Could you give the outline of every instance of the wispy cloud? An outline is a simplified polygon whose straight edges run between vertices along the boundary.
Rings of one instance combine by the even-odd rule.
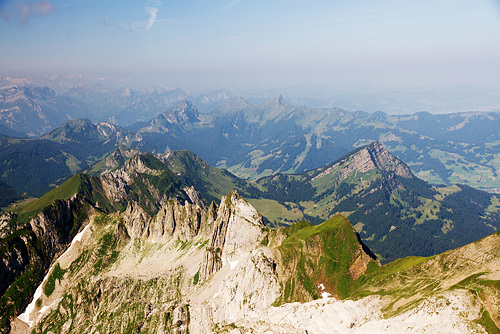
[[[245,37],[244,35],[240,35],[236,36],[232,36],[224,38],[219,39],[219,41],[224,41],[237,40],[241,39]]]
[[[50,1],[46,0],[41,1],[37,2],[30,2],[22,0],[16,0],[12,1],[6,0],[0,0],[0,14],[4,19],[8,21],[13,20],[13,21],[19,18],[22,23],[26,23],[33,17],[42,17],[50,15],[54,10],[54,6]]]
[[[158,9],[154,7],[145,7],[146,12],[150,15],[146,28],[147,31],[151,30],[151,29],[155,22],[157,18],[157,15]]]
[[[241,0],[234,0],[224,6],[223,8],[222,6],[222,10],[228,10],[236,5],[241,2],[243,1]]]

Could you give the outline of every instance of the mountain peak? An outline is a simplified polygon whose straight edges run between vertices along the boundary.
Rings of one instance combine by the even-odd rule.
[[[403,162],[387,151],[379,141],[376,141],[364,147],[370,156],[371,160],[376,168],[385,171],[394,171],[398,175],[405,178],[412,178],[413,174],[407,165]]]
[[[276,108],[288,108],[290,105],[286,99],[281,95],[278,96],[278,97],[271,99],[263,103],[262,106],[267,108],[271,107]]]
[[[170,123],[183,123],[187,122],[194,123],[199,121],[198,116],[199,118],[199,113],[198,109],[191,101],[187,100],[182,100],[184,101],[179,102],[176,106],[168,110],[162,114]]]
[[[287,100],[281,95],[280,95],[275,99],[276,101],[279,105],[288,106],[289,104]]]
[[[113,139],[119,142],[128,140],[129,132],[118,126],[107,122],[100,122],[96,125],[90,120],[86,118],[81,118],[77,119],[73,119],[69,120],[59,127],[40,138],[55,141],[62,143],[72,141],[78,142],[84,140],[105,140]]]
[[[78,119],[71,119],[67,121],[62,125],[41,137],[42,139],[53,140],[61,142],[71,141],[71,137],[72,137],[74,133],[82,132],[86,132],[93,126],[93,122],[86,118],[80,118]]]
[[[413,174],[407,165],[387,151],[379,141],[375,141],[365,146],[361,147],[345,156],[335,161],[331,164],[317,170],[315,174],[313,174],[313,180],[318,179],[331,174],[335,174],[338,182],[339,182],[356,172],[364,173],[373,170],[378,170],[386,172],[394,172],[395,174],[405,178],[414,178]]]

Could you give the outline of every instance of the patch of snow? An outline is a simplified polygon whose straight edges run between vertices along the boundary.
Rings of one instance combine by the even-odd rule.
[[[331,294],[325,291],[326,292],[322,292],[321,294],[321,298],[323,299],[330,298],[331,296]]]
[[[221,258],[222,262],[222,267],[224,267],[226,262],[226,259],[225,258]]]
[[[84,229],[75,236],[71,243],[72,246],[76,241],[81,241],[81,240],[83,236],[83,235],[88,228],[89,226],[88,224]]]
[[[48,278],[52,268],[44,278],[42,282],[37,288],[33,297],[33,299],[31,303],[27,306],[25,310],[22,314],[18,316],[18,320],[19,319],[29,325],[29,327],[33,327],[33,321],[30,321],[29,318],[31,313],[34,309],[36,303],[41,296],[42,292],[42,288],[44,284]]]
[[[29,327],[33,327],[33,321],[29,320],[31,312],[34,310],[36,303],[41,296],[42,292],[42,288],[49,276],[52,271],[55,264],[66,254],[70,251],[75,242],[81,241],[83,235],[88,228],[90,224],[88,224],[85,228],[74,237],[70,245],[66,251],[60,256],[58,258],[50,268],[44,278],[41,284],[37,288],[30,304],[26,308],[24,312],[18,316],[18,319],[26,323]],[[40,312],[45,309],[43,307]]]
[[[238,264],[238,260],[234,261],[229,261],[230,267],[231,270],[235,268],[234,267]]]
[[[330,298],[331,296],[331,294],[325,291],[324,292],[325,288],[324,286],[322,283],[318,285],[318,288],[322,290],[321,294],[320,294],[322,299]]]

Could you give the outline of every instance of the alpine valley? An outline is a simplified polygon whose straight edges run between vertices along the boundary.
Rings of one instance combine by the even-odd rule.
[[[166,131],[174,138],[197,123],[186,111],[195,109],[188,102],[153,121],[133,135],[107,123],[93,124],[87,121],[71,121],[40,139],[14,139],[20,142],[40,144],[46,141],[71,148],[74,142],[64,140],[72,129],[94,129],[94,148],[78,153],[93,159],[77,160],[88,168],[36,199],[12,207],[0,217],[0,286],[1,332],[6,333],[315,333],[498,333],[500,329],[500,197],[465,185],[433,186],[417,177],[405,163],[394,156],[378,141],[360,147],[324,166],[295,174],[276,173],[254,180],[241,179],[225,170],[214,167],[188,150],[147,153],[139,151],[156,142],[159,146],[168,143],[144,139],[150,134]],[[123,140],[137,143],[127,146],[119,145]],[[107,156],[104,148],[117,147]],[[102,160],[91,152],[101,152]],[[104,140],[111,132],[113,140]]]

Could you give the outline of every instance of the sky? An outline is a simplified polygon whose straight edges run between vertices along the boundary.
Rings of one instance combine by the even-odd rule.
[[[500,86],[500,0],[266,0],[178,0],[118,0],[81,1],[75,0],[0,0],[0,75],[10,75],[14,73],[49,73],[68,74],[79,73],[108,77],[115,76],[170,85],[206,88],[263,87],[313,85],[347,85],[365,83],[387,86],[417,85],[422,86],[465,84]]]

